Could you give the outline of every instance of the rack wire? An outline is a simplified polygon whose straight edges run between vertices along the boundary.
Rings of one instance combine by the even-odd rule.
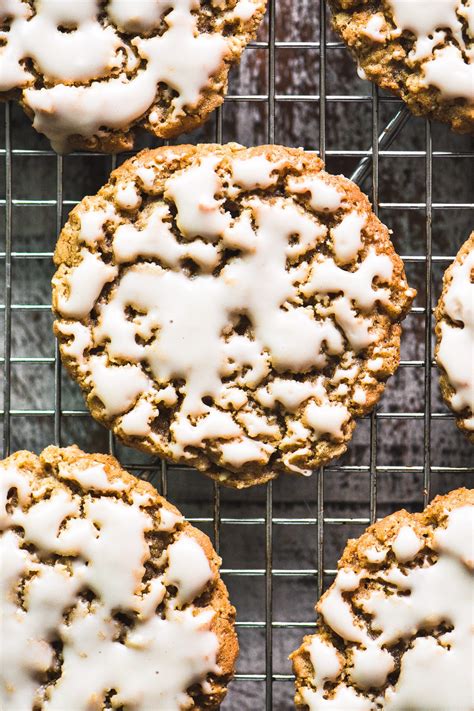
[[[399,101],[364,82],[363,93],[345,92],[345,81],[340,81],[337,94],[328,93],[328,75],[335,52],[344,53],[349,75],[355,71],[346,49],[329,31],[325,3],[300,0],[300,11],[319,31],[314,40],[298,39],[277,20],[293,5],[292,0],[268,0],[267,25],[246,52],[264,55],[266,91],[251,93],[230,90],[223,108],[217,111],[204,139],[220,142],[232,139],[237,126],[233,112],[239,104],[266,109],[265,140],[287,142],[278,131],[278,113],[295,103],[309,105],[319,116],[318,128],[309,146],[332,166],[341,165],[370,194],[375,210],[387,222],[416,226],[418,232],[403,260],[417,277],[420,295],[407,320],[406,338],[420,343],[419,352],[403,353],[399,371],[377,409],[359,425],[360,437],[351,444],[347,456],[302,481],[278,481],[249,492],[231,492],[182,468],[137,456],[97,429],[79,398],[70,399],[71,384],[65,379],[52,333],[45,333],[43,316],[50,316],[49,292],[43,291],[44,300],[17,299],[14,285],[50,268],[54,240],[75,200],[64,189],[71,181],[67,169],[76,156],[57,157],[41,138],[31,147],[29,122],[14,119],[16,109],[8,102],[4,108],[4,143],[0,150],[4,244],[0,249],[4,270],[4,317],[3,380],[3,452],[6,457],[14,447],[40,449],[52,442],[65,446],[84,434],[91,449],[110,449],[129,470],[152,481],[196,524],[208,532],[223,558],[222,573],[238,611],[237,623],[242,657],[223,709],[290,709],[294,683],[287,656],[314,627],[313,604],[335,574],[336,562],[349,535],[358,535],[367,524],[403,505],[418,511],[436,493],[472,482],[472,451],[454,426],[453,417],[439,399],[432,349],[432,306],[439,293],[440,276],[467,235],[466,225],[473,222],[473,198],[451,185],[451,177],[463,173],[468,185],[472,175],[473,142],[468,138],[454,139],[447,129],[417,119],[414,144],[402,140],[413,120]],[[370,107],[371,144],[363,148],[330,146],[328,112],[333,105]],[[310,93],[278,92],[278,52],[313,53],[318,90]],[[39,198],[14,192],[30,185],[27,172],[16,171],[16,160],[31,160],[54,166],[54,195]],[[416,199],[381,199],[395,164],[411,166],[415,160],[418,168],[407,176],[422,180]],[[46,228],[38,221],[38,240],[22,240],[22,216],[31,208],[54,212],[54,221]],[[50,345],[31,354],[26,338],[14,328],[17,318],[19,327],[36,334],[34,344],[45,341]],[[444,192],[439,198],[434,194],[435,164],[444,166]],[[449,225],[453,236],[434,245],[433,226],[439,224],[442,232]],[[118,159],[84,154],[86,161],[105,160],[110,171]],[[44,378],[46,383],[39,395],[28,384]],[[416,429],[420,435],[414,444],[410,438]],[[404,407],[412,396],[416,407]],[[398,443],[394,450],[389,444],[394,438]],[[30,369],[17,376],[17,369]]]

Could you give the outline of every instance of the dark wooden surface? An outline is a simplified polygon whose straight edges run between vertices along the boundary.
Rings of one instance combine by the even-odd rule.
[[[382,516],[404,506],[413,511],[422,507],[423,472],[403,472],[403,467],[424,466],[424,418],[391,419],[382,415],[377,422],[377,464],[394,469],[378,473],[377,514]],[[426,195],[425,172],[425,121],[412,117],[390,150],[420,152],[410,157],[393,155],[380,158],[380,203],[424,203]],[[344,156],[328,156],[327,169],[351,175],[359,159],[346,153],[370,148],[372,132],[371,101],[329,100],[326,104],[326,148],[346,152]],[[442,125],[432,125],[433,150],[471,152],[471,157],[435,157],[433,161],[433,203],[473,202],[473,139],[452,134]],[[447,411],[439,396],[436,368],[432,370],[431,464],[435,467],[472,467],[472,447],[457,430],[452,419],[437,419],[436,415]],[[275,142],[312,149],[319,148],[320,111],[318,101],[278,100],[275,109]],[[369,518],[369,474],[337,471],[325,474],[325,516],[331,518]],[[319,91],[319,49],[276,49],[275,88],[277,95],[317,95]],[[14,200],[56,200],[57,162],[55,155],[12,155],[12,190]],[[224,568],[265,569],[265,526],[261,523],[242,525],[228,523],[221,526],[220,547]],[[11,409],[54,409],[54,364],[12,363]],[[13,252],[53,251],[56,237],[56,206],[14,206],[13,211]],[[273,562],[275,570],[317,568],[316,525],[273,525]],[[312,622],[316,596],[316,576],[273,576],[273,621]],[[12,310],[12,357],[54,357],[50,311]],[[268,104],[264,101],[226,102],[222,116],[222,138],[252,145],[268,141]],[[277,41],[315,41],[319,39],[319,3],[314,0],[279,0],[276,4],[275,27]],[[49,259],[12,259],[13,304],[49,304],[53,267]],[[168,498],[188,516],[204,518],[213,516],[213,485],[196,473],[180,471],[169,474]],[[80,200],[86,193],[94,193],[106,179],[112,165],[110,157],[75,156],[64,158],[63,200]],[[377,411],[384,413],[422,413],[424,409],[424,367],[404,367],[391,379]],[[393,240],[400,254],[422,257],[426,253],[425,210],[380,208],[380,217],[393,231]],[[316,518],[316,478],[299,480],[281,480],[274,483],[274,518]],[[433,255],[454,255],[474,224],[472,210],[433,209]],[[327,49],[327,95],[371,97],[371,85],[358,79],[355,65],[345,49]],[[226,579],[240,621],[265,621],[265,579],[262,575],[247,577],[228,575]],[[264,95],[269,91],[267,48],[248,49],[240,67],[231,74],[230,95]],[[53,416],[14,416],[12,420],[11,449],[39,450],[54,440]],[[62,444],[76,443],[88,450],[108,450],[108,434],[88,417],[62,417]],[[265,517],[265,489],[242,492],[222,491],[221,514],[224,518]],[[265,629],[239,628],[241,648],[238,671],[244,674],[265,674]],[[235,680],[222,708],[256,710],[265,708],[265,682]],[[291,674],[287,656],[311,628],[275,628],[273,634],[273,674]],[[325,525],[325,568],[334,568],[347,538],[361,533],[364,524]],[[410,314],[405,323],[402,358],[424,361],[425,323],[424,314]],[[12,107],[12,140],[14,149],[48,149],[47,141],[36,135],[18,107]],[[370,421],[360,422],[348,452],[337,465],[369,465]],[[472,473],[436,472],[432,472],[432,494],[472,483]],[[426,306],[425,262],[406,264],[411,284],[419,290],[416,306]],[[273,709],[290,709],[293,690],[291,681],[273,682]],[[77,387],[63,374],[62,409],[83,409],[83,401]],[[182,141],[215,141],[218,121],[215,115],[207,125]],[[380,129],[399,110],[398,102],[380,102]],[[433,294],[437,298],[446,262],[433,262]],[[117,451],[124,463],[151,461],[119,446]],[[4,250],[4,207],[0,207],[0,251]],[[5,169],[3,159],[0,165],[0,199],[5,196]],[[0,122],[0,147],[5,146],[4,125]],[[157,144],[148,137],[140,138],[142,146]],[[199,525],[213,537],[212,523]],[[263,27],[259,39],[266,42],[268,27]],[[370,196],[371,186],[369,179],[364,186]],[[2,284],[5,264],[0,262]],[[328,31],[328,41],[337,39]]]

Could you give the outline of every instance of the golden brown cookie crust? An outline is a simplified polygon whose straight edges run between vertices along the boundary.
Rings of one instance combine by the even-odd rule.
[[[474,505],[474,489],[459,488],[444,495],[437,496],[423,512],[412,514],[403,509],[373,524],[357,539],[349,539],[338,563],[338,571],[345,570],[355,574],[362,573],[364,577],[354,590],[354,594],[367,595],[373,580],[383,580],[383,576],[391,566],[406,571],[418,565],[423,560],[430,565],[436,560],[437,552],[433,542],[436,531],[446,528],[449,514],[456,509]],[[298,709],[305,711],[309,708],[302,695],[305,689],[314,689],[314,670],[309,651],[311,643],[315,638],[335,648],[341,666],[343,683],[352,684],[347,673],[346,656],[352,645],[337,634],[325,621],[322,615],[323,603],[331,594],[335,587],[334,582],[317,603],[316,610],[319,614],[316,625],[317,634],[304,636],[302,645],[290,655],[296,680],[295,704]],[[395,540],[403,527],[410,527],[420,541],[420,549],[406,562],[399,562],[392,549]],[[375,561],[369,554],[374,551],[386,553],[382,560]],[[355,617],[360,614],[362,619],[365,613],[357,607],[350,605]],[[393,595],[391,585],[387,586],[388,595]],[[472,569],[474,561],[468,561],[466,565]],[[344,594],[351,600],[352,591]],[[332,689],[334,685],[330,683],[325,688]],[[358,693],[363,696],[364,690],[358,689]]]
[[[411,31],[405,31],[399,36],[388,36],[396,26],[391,8],[381,0],[370,4],[362,0],[328,0],[332,13],[332,25],[348,46],[366,77],[382,88],[395,94],[404,100],[413,114],[439,120],[450,125],[454,131],[462,133],[474,133],[474,105],[468,103],[467,99],[444,98],[440,90],[432,85],[425,85],[419,63],[411,66],[408,57],[415,44],[415,36]],[[378,39],[378,31],[375,39],[366,32],[367,24],[377,14],[383,15],[385,22],[382,35]],[[465,37],[466,45],[473,44],[466,32]]]
[[[193,8],[192,16],[197,18],[196,31],[201,36],[218,36],[226,38],[227,48],[217,69],[210,74],[207,83],[201,88],[198,100],[193,104],[183,106],[185,110],[176,116],[173,111],[172,101],[177,92],[172,86],[162,82],[157,83],[155,99],[142,115],[118,127],[108,126],[106,120],[93,135],[82,135],[72,132],[64,140],[60,138],[55,146],[59,153],[80,150],[114,153],[133,149],[137,130],[145,129],[159,138],[168,139],[193,130],[205,122],[213,111],[223,103],[227,88],[229,71],[239,60],[247,44],[255,38],[266,9],[266,0],[252,0],[252,12],[248,17],[245,12],[239,16],[238,0],[223,0],[220,5],[202,1],[197,11]],[[36,117],[27,92],[31,87],[37,90],[54,86],[88,86],[94,81],[104,81],[104,76],[99,76],[86,82],[65,81],[46,79],[34,61],[25,56],[31,66],[32,79],[20,87],[0,92],[0,100],[17,100],[32,121]],[[151,31],[127,31],[115,26],[112,18],[103,13],[98,14],[98,21],[106,28],[114,27],[124,42],[127,52],[135,53],[134,40],[148,39],[155,33],[162,34],[166,29],[165,18],[172,8],[163,8],[167,11],[162,16],[160,27]],[[118,69],[112,67],[105,80],[119,77]],[[126,72],[128,78],[133,78],[136,67]],[[139,53],[138,66],[145,61]],[[197,56],[196,63],[203,61]]]
[[[461,247],[454,261],[448,268],[443,277],[443,287],[441,295],[435,310],[435,318],[436,320],[435,331],[437,339],[435,350],[435,357],[438,363],[441,392],[446,403],[453,411],[456,416],[456,423],[458,427],[468,438],[470,442],[474,444],[474,431],[466,427],[465,420],[474,417],[474,413],[468,408],[461,412],[454,410],[452,406],[452,399],[456,392],[445,369],[442,364],[439,357],[442,335],[442,323],[452,324],[452,321],[446,312],[445,305],[445,301],[446,295],[453,281],[453,273],[457,266],[463,264],[467,257],[474,252],[474,230],[468,239]],[[466,299],[470,297],[466,292]],[[474,278],[471,274],[471,283]]]
[[[170,418],[158,421],[153,429],[158,438],[128,436],[120,427],[120,416],[108,416],[81,369],[80,359],[70,354],[71,334],[66,333],[76,320],[65,318],[60,306],[69,294],[68,279],[72,269],[81,263],[83,246],[80,235],[83,210],[106,210],[108,205],[116,205],[116,186],[134,184],[140,196],[140,204],[148,206],[162,200],[166,180],[177,172],[195,165],[207,157],[215,157],[220,162],[217,168],[226,186],[232,161],[260,158],[279,166],[278,182],[269,189],[248,189],[234,199],[238,203],[249,197],[289,200],[311,218],[316,218],[328,232],[354,209],[365,218],[365,225],[362,230],[363,245],[359,257],[364,258],[371,250],[390,259],[392,276],[389,280],[390,296],[382,306],[375,304],[368,314],[373,318],[374,342],[362,351],[356,361],[361,371],[348,395],[336,396],[349,408],[350,417],[342,427],[342,437],[321,436],[295,464],[309,470],[324,464],[345,451],[355,425],[354,418],[368,413],[381,396],[387,379],[398,367],[401,329],[400,322],[409,309],[415,293],[407,284],[402,261],[395,252],[387,229],[374,214],[367,198],[354,183],[342,176],[333,176],[324,171],[322,161],[315,155],[279,146],[263,146],[247,149],[235,144],[224,146],[213,145],[166,147],[141,153],[113,172],[108,183],[101,189],[96,197],[87,197],[71,213],[58,241],[54,258],[57,269],[53,282],[53,306],[58,318],[55,324],[55,333],[59,339],[63,362],[71,374],[81,385],[93,416],[112,430],[127,444],[164,457],[172,461],[193,465],[224,484],[240,488],[265,482],[282,472],[293,473],[294,469],[285,465],[277,452],[267,464],[250,463],[239,466],[226,465],[212,449],[212,444],[203,448],[188,447],[189,456],[181,457],[170,453]],[[340,191],[342,207],[332,212],[313,212],[309,191],[290,192],[288,180],[304,180],[309,177],[320,179],[331,189]],[[104,253],[109,266],[114,263],[111,247],[115,226],[106,222],[104,239],[96,249]],[[264,410],[273,425],[284,413],[278,405]],[[121,211],[119,221],[137,221],[142,210]],[[154,171],[153,185],[146,187],[140,177],[142,169]],[[318,375],[320,371],[315,367],[297,377],[304,382]],[[91,327],[96,317],[94,311],[79,321],[87,328]],[[271,369],[269,376],[261,382],[260,387],[280,374]],[[321,251],[327,253],[332,247],[326,243]],[[106,286],[102,298],[106,298],[111,287]],[[227,196],[228,187],[223,187],[222,200]],[[302,406],[295,416],[301,420]],[[348,268],[352,271],[356,266],[353,260]],[[252,397],[252,387],[245,392]],[[173,227],[179,240],[179,230]],[[174,416],[172,406],[168,414]]]
[[[28,451],[18,451],[0,463],[0,478],[10,467],[27,474],[34,496],[30,504],[47,498],[59,491],[67,491],[85,496],[91,491],[73,478],[69,479],[64,475],[64,465],[73,472],[86,470],[101,464],[108,480],[112,484],[117,481],[124,482],[126,486],[122,491],[107,492],[106,496],[113,496],[135,506],[133,497],[138,494],[147,498],[139,505],[153,520],[155,525],[149,535],[151,558],[154,571],[162,572],[163,562],[159,561],[161,555],[177,536],[183,534],[195,540],[204,552],[212,572],[212,577],[201,595],[192,602],[196,608],[211,608],[215,612],[210,628],[218,638],[219,645],[216,657],[219,673],[208,674],[207,681],[209,685],[205,692],[200,685],[193,686],[188,692],[192,698],[193,704],[190,708],[200,711],[216,709],[225,697],[228,684],[234,673],[238,650],[237,636],[234,628],[235,609],[230,603],[227,589],[219,574],[221,559],[216,553],[209,538],[183,518],[178,510],[158,493],[151,484],[128,473],[113,456],[101,454],[86,454],[75,445],[64,448],[49,446],[38,456]],[[159,534],[160,513],[163,509],[178,518],[171,531],[162,530]],[[38,679],[38,688],[47,680]],[[7,501],[16,492],[10,490]]]

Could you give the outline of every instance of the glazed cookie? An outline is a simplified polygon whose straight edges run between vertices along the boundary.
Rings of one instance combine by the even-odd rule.
[[[48,137],[56,151],[65,152],[77,148],[113,152],[133,148],[135,128],[143,127],[157,136],[167,138],[195,128],[223,101],[230,66],[238,60],[247,43],[254,37],[265,10],[266,0],[122,0],[67,2],[52,0],[1,0],[0,5],[0,97],[18,99],[38,131]]]
[[[474,17],[471,0],[377,0],[368,4],[365,0],[329,0],[333,13],[333,25],[356,57],[361,76],[376,82],[379,86],[400,96],[415,115],[422,115],[449,123],[455,131],[474,133]]]
[[[388,231],[374,215],[367,199],[351,181],[325,173],[321,160],[301,150],[272,146],[246,149],[234,144],[171,147],[141,153],[115,171],[96,197],[86,199],[74,209],[60,237],[55,254],[57,271],[53,279],[53,303],[57,318],[55,326],[64,363],[84,389],[91,412],[126,443],[176,462],[195,466],[227,485],[241,487],[266,481],[282,472],[304,474],[344,452],[357,417],[369,411],[382,393],[387,377],[395,371],[399,358],[400,323],[415,293],[407,287],[403,266],[390,241]]]
[[[411,514],[402,510],[374,524],[357,540],[350,540],[343,554],[335,581],[316,606],[319,616],[316,634],[305,638],[301,647],[291,655],[296,677],[296,707],[309,711],[405,711],[409,709],[413,711],[472,711],[474,696],[474,680],[472,674],[474,575],[474,490],[458,489],[433,501],[422,514]]]
[[[234,609],[229,603],[227,591],[219,576],[220,561],[207,537],[192,526],[147,483],[127,474],[112,456],[83,454],[76,446],[63,449],[50,446],[39,457],[28,452],[19,452],[0,463],[1,630],[0,705],[4,711],[129,708],[158,711],[218,708],[234,669],[238,648],[234,627]]]
[[[454,262],[446,271],[443,281],[443,290],[435,312],[437,341],[435,355],[441,371],[440,380],[441,389],[444,399],[456,414],[458,427],[465,432],[472,443],[474,443],[474,231],[461,248]]]

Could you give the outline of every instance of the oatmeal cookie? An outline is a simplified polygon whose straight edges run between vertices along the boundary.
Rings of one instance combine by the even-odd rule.
[[[455,413],[457,425],[468,437],[474,445],[474,231],[469,238],[461,248],[455,260],[445,273],[443,281],[443,290],[435,311],[437,341],[435,355],[440,371],[440,384],[442,394],[446,402]]]
[[[435,499],[420,515],[401,510],[370,527],[359,539],[349,541],[342,557],[335,581],[316,606],[319,614],[316,634],[306,637],[301,647],[291,655],[296,677],[296,707],[311,711],[375,711],[379,709],[425,711],[472,711],[474,699],[474,683],[472,672],[474,574],[474,490],[458,489]]]
[[[433,2],[422,0],[378,0],[368,3],[364,0],[328,0],[333,12],[333,26],[350,48],[359,65],[361,75],[403,98],[413,113],[446,122],[457,132],[474,133],[474,16],[472,10],[472,0],[440,0]]]
[[[240,57],[246,45],[255,35],[265,10],[266,0],[122,0],[67,2],[52,0],[7,0],[0,3],[0,98],[16,98],[31,118],[37,131],[46,135],[57,152],[66,152],[77,148],[113,152],[133,148],[135,128],[143,127],[159,137],[168,138],[193,129],[202,123],[224,99],[229,69]]]
[[[0,463],[1,630],[0,707],[6,711],[128,708],[159,711],[216,709],[224,696],[234,668],[238,647],[234,627],[235,610],[229,603],[227,590],[219,576],[220,561],[207,537],[184,520],[180,513],[160,496],[151,485],[125,472],[112,456],[84,454],[75,446],[62,449],[50,446],[38,456],[22,450]]]
[[[268,145],[249,149],[232,144],[170,147],[140,153],[114,172],[106,186],[75,208],[61,234],[54,257],[58,268],[53,280],[53,304],[57,319],[54,326],[65,365],[84,390],[91,413],[126,443],[176,462],[194,466],[229,486],[241,487],[263,482],[283,472],[303,474],[345,452],[356,418],[371,410],[399,362],[400,321],[409,308],[415,292],[407,286],[402,260],[395,254],[387,228],[376,218],[366,197],[347,178],[327,174],[320,159],[301,150]]]

